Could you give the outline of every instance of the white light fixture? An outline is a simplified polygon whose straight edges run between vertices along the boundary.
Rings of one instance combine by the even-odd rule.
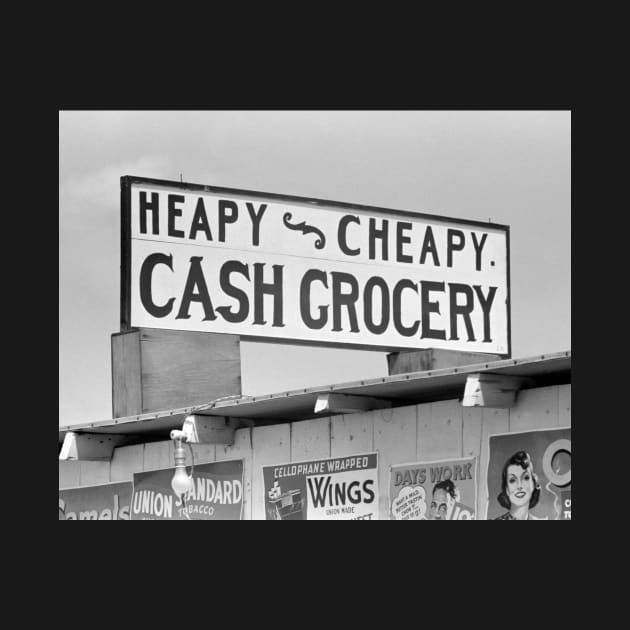
[[[184,497],[188,491],[192,488],[193,482],[194,456],[192,446],[188,443],[191,453],[192,462],[190,475],[186,472],[185,457],[185,450],[183,444],[187,439],[186,434],[180,430],[172,430],[170,436],[174,443],[174,451],[175,471],[171,483],[172,489],[176,496],[184,502]]]

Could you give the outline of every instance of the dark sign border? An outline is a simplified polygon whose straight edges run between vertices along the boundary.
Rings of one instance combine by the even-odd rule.
[[[120,323],[121,333],[136,329],[131,326],[131,189],[133,184],[144,184],[161,186],[190,191],[199,191],[236,196],[245,196],[276,201],[309,203],[314,206],[331,206],[351,210],[374,211],[402,217],[426,219],[478,227],[486,229],[491,228],[505,231],[506,245],[507,298],[506,302],[507,316],[507,335],[508,353],[498,355],[505,359],[511,358],[511,294],[510,271],[510,229],[508,225],[449,217],[433,214],[409,211],[290,195],[212,186],[207,185],[126,175],[120,178],[121,188],[121,242]],[[290,338],[274,338],[246,335],[238,335],[244,341],[262,341],[268,343],[288,343],[292,345],[300,345],[380,351],[411,351],[420,349],[406,346],[381,346],[323,341],[298,340]]]

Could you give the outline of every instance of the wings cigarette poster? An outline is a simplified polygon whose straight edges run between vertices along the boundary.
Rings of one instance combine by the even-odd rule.
[[[343,457],[289,463],[263,467],[266,520],[375,520],[379,519],[378,498],[378,460],[377,452]]]
[[[476,480],[476,457],[436,461],[408,463],[392,466],[390,470],[389,500],[391,520],[474,520],[476,516],[477,485]]]
[[[495,435],[489,437],[489,453],[487,473],[487,485],[488,491],[486,516],[487,520],[571,520],[571,428],[561,428]]]

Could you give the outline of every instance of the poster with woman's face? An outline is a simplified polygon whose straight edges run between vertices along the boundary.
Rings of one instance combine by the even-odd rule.
[[[487,476],[488,496],[486,518],[490,520],[571,520],[571,428],[562,428],[495,435],[489,436],[489,454]]]

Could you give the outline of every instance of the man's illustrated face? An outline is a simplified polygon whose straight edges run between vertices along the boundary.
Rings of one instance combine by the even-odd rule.
[[[433,493],[433,497],[431,503],[429,516],[429,520],[444,520],[446,519],[448,503],[448,497],[447,492],[443,489],[439,488]]]

